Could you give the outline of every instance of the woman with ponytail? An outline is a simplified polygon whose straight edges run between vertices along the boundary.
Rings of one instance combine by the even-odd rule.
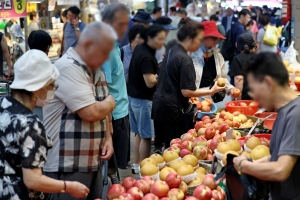
[[[234,86],[240,90],[242,95],[241,94],[241,99],[244,100],[251,100],[251,98],[248,93],[249,89],[246,77],[243,72],[244,65],[248,62],[255,53],[257,48],[256,44],[253,38],[250,34],[246,33],[244,33],[238,37],[237,44],[237,48],[241,53],[235,56],[232,61],[229,74],[230,77],[234,77]]]

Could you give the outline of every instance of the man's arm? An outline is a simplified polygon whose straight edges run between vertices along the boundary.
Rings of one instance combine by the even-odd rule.
[[[8,48],[8,46],[5,38],[3,34],[1,41],[1,47],[6,61],[8,65],[9,70],[8,77],[11,74],[13,74],[12,63]]]
[[[244,77],[240,75],[236,76],[234,78],[234,83],[235,87],[241,91],[243,90]]]
[[[148,88],[153,88],[157,83],[157,76],[156,74],[152,74],[148,73],[149,74],[144,74],[143,77]]]
[[[267,181],[275,181],[280,182],[284,181],[289,177],[294,166],[297,161],[298,157],[298,156],[285,155],[281,155],[276,162],[264,162],[260,163],[256,162],[251,162],[246,160],[241,162],[241,159],[246,159],[242,156],[234,158],[234,166],[238,171],[238,167],[240,161],[242,170],[243,173],[251,175],[259,179]]]

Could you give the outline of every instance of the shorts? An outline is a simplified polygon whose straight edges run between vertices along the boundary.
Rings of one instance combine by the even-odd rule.
[[[141,138],[148,138],[146,139],[152,138],[154,131],[154,127],[153,122],[151,118],[152,106],[152,101],[145,99],[131,98],[133,97],[128,96],[129,104],[129,114],[130,126],[131,132],[138,133]]]

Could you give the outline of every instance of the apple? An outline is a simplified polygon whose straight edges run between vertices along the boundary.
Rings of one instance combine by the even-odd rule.
[[[106,197],[107,197],[108,200],[112,200],[116,198],[120,198],[118,197],[120,196],[127,191],[125,189],[122,185],[118,184],[113,184],[109,189]]]
[[[120,198],[118,199],[123,200],[136,200],[130,195],[132,194],[124,193],[118,197]]]
[[[228,120],[225,120],[224,124],[225,123],[230,127],[232,127],[233,123],[233,121]]]
[[[179,156],[176,152],[172,151],[167,151],[163,153],[163,157],[166,163],[168,163],[179,158]],[[189,142],[191,143],[190,140]]]
[[[210,117],[208,116],[203,116],[201,119],[201,121],[203,121],[207,119],[211,120],[210,119]]]
[[[198,200],[198,199],[192,196],[189,196],[184,199],[186,200]]]
[[[198,131],[198,136],[204,136],[205,134],[206,128],[200,128]]]
[[[222,197],[221,199],[225,199],[226,195],[225,191],[219,186],[217,187],[217,191],[219,191],[221,193]]]
[[[130,177],[127,177],[123,180],[122,185],[125,189],[126,191],[130,188],[134,186],[133,185],[136,180],[134,178]]]
[[[221,119],[224,119],[224,116],[228,113],[224,110],[222,111],[221,112],[219,116]]]
[[[214,176],[210,175],[206,175],[203,180],[202,184],[206,185],[207,186],[212,190],[217,188],[217,185],[215,181],[214,180]]]
[[[147,194],[141,199],[144,200],[159,200],[159,198],[153,194],[151,193]]]
[[[242,123],[246,123],[248,119],[244,114],[240,114],[238,117],[240,118],[241,122]]]
[[[191,129],[186,133],[191,133],[192,135],[196,135],[197,134],[195,129]]]
[[[203,106],[201,109],[202,112],[210,112],[211,110],[212,109],[208,106]]]
[[[224,119],[222,118],[217,119],[216,121],[218,124],[219,125],[223,123],[224,121]]]
[[[231,95],[235,98],[236,98],[240,97],[241,93],[242,92],[238,89],[236,87],[233,91],[233,95]]]
[[[220,87],[225,87],[226,83],[226,80],[225,79],[220,77],[220,78],[217,79],[217,85]]]
[[[187,185],[183,180],[179,186],[179,189],[183,191],[186,196],[188,190]]]
[[[179,175],[176,173],[172,172],[168,174],[165,181],[166,181],[166,182],[170,188],[178,188],[182,180],[180,175]]]
[[[182,142],[183,141],[179,138],[174,138],[176,139],[172,139],[170,143],[171,147],[173,144],[181,144]]]
[[[198,110],[201,110],[202,105],[201,102],[197,102],[196,105]]]
[[[216,148],[217,150],[218,142],[216,139],[212,139],[209,144],[208,146],[209,150],[210,148],[213,152]]]
[[[160,171],[159,177],[161,181],[165,181],[168,174],[173,172],[176,173],[176,172],[173,168],[166,166]],[[172,161],[171,165],[173,163]],[[175,162],[178,160],[174,161]]]
[[[177,188],[175,188],[171,189],[168,193],[168,197],[172,200],[183,200],[185,195],[183,191]]]
[[[240,126],[240,123],[237,121],[233,121],[232,123],[232,127],[237,128],[241,127]]]
[[[231,128],[225,123],[221,124],[220,127],[219,132],[221,133],[225,132],[229,129]]]
[[[192,142],[190,141],[184,141],[180,146],[181,151],[182,149],[186,149],[190,151],[192,150]]]
[[[238,140],[242,148],[244,148],[245,140]]]
[[[204,125],[205,128],[208,129],[206,128],[211,128],[211,123],[208,123]]]
[[[259,138],[261,142],[261,144],[266,146],[269,147],[270,145],[270,140],[264,137],[260,137],[262,138]]]
[[[215,190],[212,190],[212,198],[215,200],[222,200],[222,196],[220,192],[219,194],[219,191]]]
[[[168,197],[164,197],[159,200],[172,200]]]
[[[152,185],[150,191],[153,194],[160,198],[166,197],[170,189],[168,185],[165,181],[156,180]]]
[[[226,105],[233,107],[231,106],[236,106],[235,103],[231,102]]]
[[[182,137],[182,141],[184,142],[185,141],[192,141],[194,137],[192,133],[185,133]]]
[[[296,84],[300,84],[300,76],[296,76],[294,80],[295,85]]]
[[[146,181],[141,179],[142,180],[137,180],[134,184],[133,186],[138,188],[139,190],[143,192],[144,195],[148,194],[150,191],[150,186]]]
[[[203,120],[204,124],[212,123],[212,120],[210,119],[205,119]]]
[[[205,160],[213,160],[214,156],[211,154],[207,154],[207,156]]]
[[[213,102],[210,98],[206,98],[205,101],[207,101],[209,104],[210,107],[213,103]]]
[[[141,180],[144,180],[145,181],[151,186],[154,181],[152,177],[150,176],[143,176]]]
[[[182,144],[177,143],[176,144],[172,144],[171,146],[180,148],[180,145]]]
[[[202,109],[204,107],[209,107],[210,105],[211,104],[207,101],[205,100],[201,102]]]
[[[212,192],[210,188],[203,184],[202,184],[198,186],[197,186],[195,190],[194,191],[193,196],[200,200],[211,200],[212,196]]]
[[[212,123],[211,128],[213,128],[215,130],[219,130],[219,125],[216,121]]]
[[[202,136],[197,137],[193,142],[192,145],[193,149],[195,146],[207,146],[207,140]]]
[[[178,155],[180,152],[180,148],[174,146],[170,146],[172,147],[169,147],[168,151],[173,151],[177,153]]]
[[[239,116],[241,113],[239,111],[235,111],[234,113],[233,111],[233,116]]]
[[[202,121],[198,121],[195,125],[194,127],[197,132],[200,128],[204,128],[204,122]]]
[[[179,157],[180,156],[182,158],[187,155],[189,155],[193,153],[189,150],[187,149],[183,149],[181,150],[180,151]]]
[[[205,160],[207,156],[208,152],[206,147],[202,146],[196,146],[193,150],[193,155],[199,160]]]
[[[207,128],[205,132],[205,138],[208,139],[212,139],[215,135],[215,130],[211,128]]]
[[[220,134],[216,134],[213,139],[217,141],[218,142],[222,142],[223,140],[223,139]]]
[[[229,113],[227,113],[224,117],[225,122],[227,120],[228,120],[232,121],[233,119],[233,115]]]
[[[255,103],[254,101],[250,103],[249,106],[257,106],[258,105],[256,101]]]
[[[244,102],[240,102],[239,105],[239,106],[244,107],[248,105]]]

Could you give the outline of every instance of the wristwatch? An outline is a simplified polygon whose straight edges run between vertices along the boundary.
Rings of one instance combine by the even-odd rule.
[[[76,31],[80,31],[79,26],[77,29],[76,27]]]

